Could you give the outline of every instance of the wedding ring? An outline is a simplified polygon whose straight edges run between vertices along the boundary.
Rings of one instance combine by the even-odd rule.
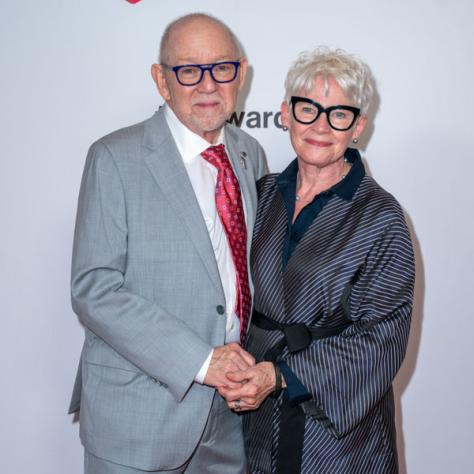
[[[240,402],[241,402],[240,400],[236,400],[234,403],[234,409],[235,411],[239,411],[240,409]]]

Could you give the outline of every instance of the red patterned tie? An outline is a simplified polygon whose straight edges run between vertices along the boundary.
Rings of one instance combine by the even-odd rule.
[[[247,244],[247,234],[243,207],[239,183],[234,173],[223,144],[211,146],[200,155],[217,168],[218,172],[215,193],[216,207],[228,239],[236,271],[236,286],[237,292],[236,313],[240,321],[240,336],[241,344],[244,344],[251,306],[251,300],[248,279],[246,244]]]

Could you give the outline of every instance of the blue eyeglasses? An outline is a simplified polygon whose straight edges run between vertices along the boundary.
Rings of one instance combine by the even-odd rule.
[[[184,86],[194,86],[202,81],[205,71],[208,70],[213,80],[218,83],[226,83],[234,81],[237,75],[238,69],[240,65],[240,61],[228,61],[224,62],[221,62],[209,64],[190,64],[174,66],[174,67],[162,63],[163,66],[171,70],[175,73],[177,81]]]

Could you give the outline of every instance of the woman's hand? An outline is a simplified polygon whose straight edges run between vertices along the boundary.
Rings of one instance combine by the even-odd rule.
[[[245,411],[257,409],[261,404],[275,389],[275,370],[271,362],[261,362],[252,367],[242,371],[230,372],[226,374],[227,378],[233,382],[240,383],[241,387],[234,389],[223,387],[219,388],[219,392],[225,399],[229,407],[235,411]]]

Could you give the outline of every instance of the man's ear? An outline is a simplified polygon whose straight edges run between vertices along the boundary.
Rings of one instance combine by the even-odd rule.
[[[171,97],[166,78],[164,69],[162,65],[156,63],[151,66],[151,74],[154,81],[160,94],[165,101],[170,101]]]
[[[245,82],[245,78],[247,73],[248,65],[248,61],[244,58],[240,60],[239,75],[239,90],[242,88]]]

